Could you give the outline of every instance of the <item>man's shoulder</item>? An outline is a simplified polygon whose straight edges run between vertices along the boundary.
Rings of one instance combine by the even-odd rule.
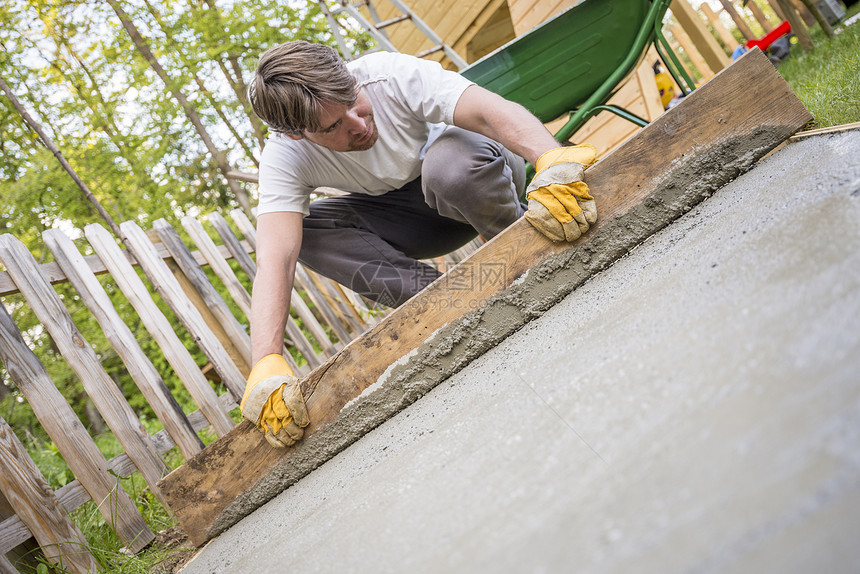
[[[347,66],[353,74],[366,76],[387,75],[395,75],[408,71],[415,70],[429,62],[407,54],[383,51],[379,51],[364,55],[348,63]]]
[[[280,170],[296,170],[314,158],[316,147],[304,140],[294,140],[283,134],[271,134],[268,139],[260,155],[260,171],[269,169]]]
[[[281,159],[284,155],[288,155],[294,152],[296,142],[285,135],[277,133],[270,133],[262,150],[260,157],[261,163],[267,163],[277,159]]]
[[[391,62],[402,62],[419,59],[414,56],[397,52],[390,52],[381,50],[365,54],[347,63],[347,67],[376,66],[381,66]]]

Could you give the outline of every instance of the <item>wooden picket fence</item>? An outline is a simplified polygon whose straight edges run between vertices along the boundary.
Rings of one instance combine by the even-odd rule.
[[[38,264],[23,244],[10,234],[0,236],[0,297],[20,292],[126,452],[107,461],[26,342],[5,306],[0,306],[0,360],[76,478],[54,492],[7,423],[0,417],[0,494],[14,514],[0,517],[0,573],[17,571],[5,554],[34,537],[45,556],[70,572],[93,572],[98,569],[83,536],[67,515],[91,499],[131,553],[140,550],[155,538],[117,477],[140,472],[156,499],[162,499],[156,482],[170,471],[162,456],[175,446],[187,461],[204,448],[196,432],[208,427],[220,438],[235,426],[229,414],[239,402],[250,367],[250,340],[246,326],[250,311],[250,295],[228,261],[232,259],[251,282],[257,269],[251,255],[255,249],[255,228],[242,211],[235,210],[230,215],[238,235],[218,212],[207,217],[222,243],[218,246],[198,219],[186,216],[181,223],[197,249],[190,250],[172,225],[158,219],[148,233],[134,222],[121,223],[126,249],[99,223],[86,226],[83,233],[94,254],[83,256],[73,241],[59,229],[47,230],[42,237],[55,262]],[[309,373],[380,319],[357,294],[299,265],[292,297],[293,310],[303,328],[291,317],[286,329],[285,352],[291,347],[305,360],[299,364],[284,352],[298,376]],[[105,371],[85,335],[78,330],[52,284],[69,281],[95,319],[164,428],[149,436],[114,382]],[[113,306],[97,275],[109,272],[199,409],[186,416],[164,383],[164,374],[157,371]],[[201,370],[152,295],[157,292],[211,363]],[[246,319],[240,323],[205,273],[210,268]],[[436,263],[442,267],[458,262],[478,245],[477,241]],[[218,378],[228,390],[219,397],[208,378]],[[150,286],[141,279],[135,267],[140,267]]]

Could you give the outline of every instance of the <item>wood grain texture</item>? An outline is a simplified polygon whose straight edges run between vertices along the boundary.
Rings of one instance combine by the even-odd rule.
[[[0,555],[24,542],[32,537],[29,528],[16,516],[11,516],[0,521]],[[69,513],[91,500],[90,496],[79,480],[76,479],[62,487],[55,492],[61,506]],[[107,461],[107,468],[120,476],[126,476],[135,471],[134,463],[123,453]],[[162,430],[151,436],[160,455],[164,454],[175,445],[166,431]],[[191,413],[188,417],[195,431],[199,431],[209,426],[209,422],[199,410]],[[238,407],[229,392],[217,397],[221,404],[221,409],[225,414]]]
[[[671,25],[667,27],[672,36],[677,43],[690,60],[694,69],[699,72],[699,76],[704,80],[709,79],[714,73],[713,69],[711,68],[693,43],[686,30],[680,26],[676,25]]]
[[[474,35],[467,43],[466,61],[474,62],[498,48],[511,41],[516,37],[509,8],[507,1],[503,1],[492,14],[488,14],[485,22],[479,27]],[[479,22],[473,23],[477,27]]]
[[[321,277],[312,271],[306,269],[298,262],[294,288],[305,292],[320,313],[324,316],[327,323],[335,332],[342,343],[348,343],[353,337],[347,332],[348,328],[360,334],[368,327],[378,323],[378,318],[370,314],[367,307],[358,295],[340,286],[335,282],[327,278]],[[231,211],[231,216],[248,244],[256,247],[256,229],[244,213],[239,209]]]
[[[17,571],[13,564],[7,559],[5,555],[0,554],[0,573],[5,574],[17,574]]]
[[[98,224],[90,224],[84,228],[85,235],[97,254],[137,313],[146,329],[157,343],[163,354],[198,406],[201,412],[211,424],[217,436],[222,436],[235,426],[232,420],[222,406],[216,393],[174,330],[170,322],[155,303],[145,285],[131,265],[123,251],[104,227]]]
[[[47,281],[38,272],[37,264],[25,246],[13,236],[6,234],[0,237],[0,259],[36,316],[48,332],[65,360],[79,378],[85,390],[116,437],[135,464],[156,496],[161,500],[161,494],[156,483],[169,470],[156,451],[148,434],[114,382],[102,367],[94,350],[78,330],[59,297]]]
[[[337,352],[343,347],[342,343],[338,344],[332,343],[322,324],[317,319],[307,304],[295,288],[293,288],[291,298],[291,305],[292,309],[302,321],[303,325],[309,331],[313,338],[320,347],[324,356],[329,357]]]
[[[56,262],[48,262],[39,264],[40,274],[48,280],[51,284],[55,284],[63,282],[67,280],[65,274]],[[0,271],[0,296],[7,295],[18,291],[14,283],[6,271]],[[108,271],[97,256],[93,255],[87,255],[84,258],[91,270],[97,275],[103,274]],[[159,245],[157,251],[160,257],[164,259],[172,257],[164,247]],[[199,252],[194,252],[193,257],[201,265],[205,264],[205,261]],[[247,243],[243,243],[243,248],[247,251],[254,251]],[[133,265],[137,265],[136,260],[129,254],[129,260]],[[224,247],[221,247],[225,256],[229,257],[229,254]]]
[[[26,537],[18,543],[11,546],[5,545],[3,540],[0,540],[0,557],[6,558],[13,566],[13,570],[4,570],[2,561],[0,561],[0,573],[10,572],[15,573],[14,568],[18,568],[18,571],[36,571],[40,562],[44,555],[39,549],[38,543],[32,535],[29,529],[21,523],[23,528],[26,532]],[[10,517],[20,521],[11,506],[0,491],[0,519],[5,519]]]
[[[296,313],[321,349],[325,357],[329,357],[338,351],[343,345],[336,345],[331,342],[324,328],[294,287],[291,296],[291,308]],[[231,253],[238,248],[238,239],[233,235],[226,222],[220,214],[212,213],[209,218],[219,235],[224,241]],[[248,259],[243,261],[240,248],[239,255],[234,257],[253,282],[256,274],[256,264],[245,254]],[[202,229],[201,225],[200,228],[195,230],[195,234],[199,234]],[[213,252],[212,257],[218,257],[217,253]],[[185,228],[191,234],[191,229]],[[250,297],[248,302],[250,310]],[[316,354],[312,346],[311,350]],[[194,228],[197,225],[191,224]],[[228,273],[225,268],[224,273]]]
[[[541,23],[558,13],[577,4],[581,0],[509,0],[508,3],[510,8],[511,18],[516,35],[521,36]]]
[[[748,40],[755,39],[755,35],[749,27],[741,15],[736,10],[731,0],[719,0],[723,8],[733,21],[738,29],[747,41]]]
[[[800,44],[804,51],[811,51],[814,46],[810,33],[804,24],[804,19],[798,11],[797,6],[793,4],[790,0],[776,0],[780,7],[791,27],[791,31],[795,34]],[[815,22],[807,24],[811,26]]]
[[[250,317],[251,298],[249,293],[241,283],[227,262],[226,258],[222,257],[218,252],[217,246],[208,234],[200,221],[190,216],[184,216],[181,221],[183,227],[206,260],[212,270],[225,286],[232,299],[246,317]]]
[[[765,33],[765,34],[771,32],[774,28],[773,24],[769,21],[764,12],[758,5],[755,0],[748,0],[746,6],[750,11],[755,19],[762,27]]]
[[[375,326],[379,321],[379,315],[371,314],[370,309],[361,296],[347,287],[329,279],[330,283],[340,295],[359,322],[364,330],[369,326]]]
[[[192,292],[184,289],[203,317],[211,314],[213,321],[207,321],[214,335],[219,336],[222,330],[227,339],[219,337],[226,348],[231,345],[239,351],[242,360],[246,365],[250,365],[250,338],[244,325],[234,316],[232,311],[210,281],[202,267],[193,260],[190,249],[186,246],[175,229],[165,219],[158,219],[153,224],[153,231],[173,256],[173,261],[193,288]],[[197,297],[201,300],[198,304]],[[239,368],[244,373],[245,369]],[[202,253],[206,259],[206,253]],[[176,278],[181,280],[182,276]],[[246,311],[240,308],[243,313]]]
[[[294,282],[294,287],[296,290],[303,291],[316,308],[325,319],[326,322],[336,335],[342,344],[345,344],[352,340],[353,336],[349,333],[348,328],[341,319],[335,309],[329,305],[324,296],[313,282],[309,278],[300,264],[297,264],[297,270]]]
[[[468,45],[480,32],[504,3],[504,0],[421,0],[406,2],[410,9],[446,43],[454,49],[464,59],[468,58]],[[413,24],[407,20],[382,29],[399,52],[417,54],[433,47],[433,43]],[[373,0],[372,5],[380,20],[385,21],[401,16],[401,12],[387,0]],[[439,52],[429,57],[442,63],[445,67],[452,68],[453,64]],[[364,6],[361,10],[368,20],[372,22],[372,16]]]
[[[297,272],[294,283],[294,288],[305,293],[334,332],[342,344],[349,342],[353,337],[348,332],[346,326],[342,323],[337,314],[327,303],[321,293],[313,283],[308,279],[306,273],[304,279],[299,276],[305,272],[301,264],[297,264]],[[246,214],[239,209],[235,209],[229,214],[249,245],[256,247],[256,230]],[[257,266],[254,266],[254,274]]]
[[[107,523],[113,525],[118,536],[130,549],[137,551],[150,542],[154,537],[129,496],[115,478],[108,471],[107,462],[71,408],[54,385],[45,368],[27,345],[5,308],[0,304],[0,357],[9,375],[28,402],[37,418],[90,498],[96,502],[99,510]]]
[[[312,423],[305,431],[305,440],[336,422],[344,406],[381,378],[388,367],[421,345],[437,330],[459,324],[468,310],[480,308],[542,262],[564,252],[587,254],[590,245],[607,245],[616,239],[624,248],[614,247],[611,252],[618,258],[671,219],[653,224],[650,210],[663,210],[667,217],[676,217],[731,179],[812,119],[760,50],[751,51],[587,171],[585,177],[598,204],[599,220],[588,233],[572,244],[550,242],[523,220],[516,222],[458,266],[382,320],[376,328],[358,338],[326,364],[301,381]],[[245,422],[160,482],[182,527],[194,543],[199,545],[228,524],[219,521],[230,504],[265,478],[276,467],[301,452],[303,444],[284,450],[271,449],[252,424]],[[742,89],[753,84],[757,90]]]
[[[215,367],[227,387],[238,403],[244,391],[245,376],[229,358],[229,354],[223,345],[210,330],[199,310],[189,300],[178,281],[171,272],[164,260],[159,258],[154,247],[141,228],[133,222],[124,222],[120,227],[134,247],[135,251],[142,259],[140,263],[155,288],[182,323]]]
[[[451,46],[458,53],[464,56],[467,62],[471,63],[486,54],[491,52],[514,39],[515,35],[506,0],[492,0],[481,4],[473,19],[458,37],[452,41]],[[476,40],[482,44],[481,53],[473,53],[470,48]]]
[[[314,272],[298,264],[296,271],[296,281],[305,286],[311,285],[320,293],[327,308],[331,309],[343,323],[352,331],[357,334],[363,332],[365,327],[361,316],[344,296],[333,281]]]
[[[56,496],[39,470],[4,419],[0,418],[0,488],[17,515],[26,525],[41,547],[44,554],[53,564],[61,564],[65,570],[73,574],[82,574],[98,571],[97,562],[87,548],[87,540],[62,509]]]
[[[724,26],[715,12],[707,3],[704,3],[699,6],[699,10],[704,14],[708,22],[730,53],[740,44],[738,42],[734,37]]]
[[[245,213],[240,209],[235,209],[230,212],[231,218],[240,232],[244,237],[247,244],[252,247],[252,251],[256,253],[256,230],[253,224]]]
[[[251,317],[251,296],[240,282],[224,258],[220,256],[215,245],[199,221],[191,217],[185,217],[182,221],[183,226],[209,263],[214,272],[224,284],[236,304],[246,317]],[[322,359],[318,357],[313,345],[307,338],[292,316],[288,316],[286,326],[286,332],[292,344],[305,359],[308,365],[313,368],[322,364]],[[324,331],[309,312],[304,316],[313,321],[309,326],[306,322],[306,327],[319,326],[319,332]],[[293,289],[293,308],[304,303]],[[321,346],[327,342],[326,336]],[[305,306],[302,311],[308,311]],[[289,356],[284,352],[285,357]]]
[[[690,39],[694,48],[701,56],[712,71],[719,71],[728,65],[731,61],[708,30],[698,13],[693,8],[688,0],[673,0],[670,6],[670,10]]]
[[[72,241],[60,229],[49,229],[42,234],[45,243],[89,310],[99,323],[108,341],[122,360],[135,383],[186,459],[190,458],[202,450],[203,444],[194,431],[177,401],[170,392],[161,376],[140,347],[134,335],[114,308],[110,298],[96,277],[90,270]]]
[[[792,4],[806,26],[812,27],[816,24],[816,20],[814,16],[802,0],[790,0],[791,4]],[[778,0],[776,1],[780,2],[783,0]],[[788,16],[786,13],[786,19]]]
[[[217,212],[213,212],[206,217],[210,223],[217,232],[229,254],[234,258],[244,272],[253,280],[256,270],[256,265],[248,253],[244,250],[239,239],[230,227],[228,223],[221,214]]]

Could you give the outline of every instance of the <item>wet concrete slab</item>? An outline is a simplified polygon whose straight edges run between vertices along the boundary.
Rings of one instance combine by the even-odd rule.
[[[182,572],[678,572],[854,572],[860,559],[855,537],[860,526],[860,130],[799,140],[776,152],[487,353],[211,542]]]

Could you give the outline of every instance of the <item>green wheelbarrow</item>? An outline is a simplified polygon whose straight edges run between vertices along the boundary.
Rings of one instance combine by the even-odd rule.
[[[545,123],[570,113],[568,121],[554,136],[563,143],[591,117],[604,110],[614,113],[640,126],[647,125],[647,121],[627,110],[607,103],[623,81],[643,59],[650,44],[654,44],[667,67],[686,96],[695,85],[662,35],[662,20],[672,0],[583,0],[459,72],[477,84],[510,100],[520,103]]]

